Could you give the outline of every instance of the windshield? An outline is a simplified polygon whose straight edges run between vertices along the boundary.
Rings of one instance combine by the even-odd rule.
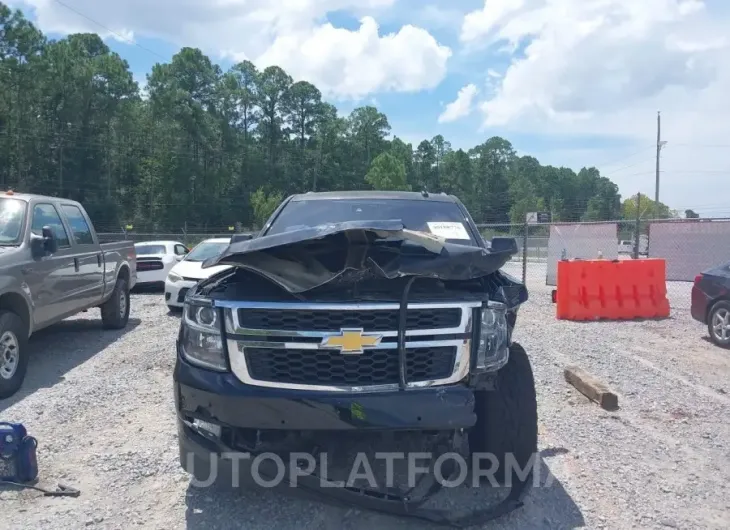
[[[26,202],[17,199],[0,198],[0,245],[17,245],[21,242],[26,209]]]
[[[456,203],[450,202],[412,200],[408,199],[340,199],[338,200],[306,200],[289,202],[275,219],[266,235],[270,235],[323,224],[362,220],[400,220],[407,229],[426,232],[443,237],[450,242],[476,246],[477,244],[467,225],[464,214]]]
[[[151,255],[166,254],[166,247],[163,245],[135,245],[136,253],[138,256]]]
[[[228,242],[202,242],[195,247],[188,253],[184,259],[184,261],[201,262],[213,257],[218,256],[228,246]]]

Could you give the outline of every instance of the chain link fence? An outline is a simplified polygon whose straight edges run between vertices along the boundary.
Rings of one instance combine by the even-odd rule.
[[[629,259],[658,258],[666,261],[668,299],[673,309],[689,310],[691,303],[691,289],[695,276],[709,268],[730,261],[730,219],[726,218],[700,219],[620,220],[603,222],[511,224],[482,224],[478,226],[484,238],[488,240],[496,236],[516,238],[520,252],[503,269],[521,280],[529,287],[532,297],[549,297],[556,284],[557,262],[561,259]]]
[[[205,239],[216,238],[229,238],[238,233],[252,233],[249,231],[243,231],[239,232],[233,231],[223,230],[208,232],[186,232],[182,231],[156,232],[147,232],[125,231],[104,231],[96,233],[101,243],[124,240],[128,240],[137,243],[152,241],[172,241],[179,242],[191,248]]]
[[[555,279],[558,260],[566,258],[594,259],[600,257],[607,259],[626,259],[659,258],[666,261],[668,296],[673,309],[689,310],[691,302],[691,289],[695,276],[708,268],[730,261],[730,218],[701,219],[621,220],[600,222],[509,224],[481,224],[477,226],[486,240],[496,237],[511,237],[516,239],[519,251],[502,270],[521,280],[529,287],[532,297],[550,297],[556,283]],[[179,241],[190,248],[201,241],[210,238],[230,237],[236,233],[250,233],[254,231],[236,227],[224,227],[219,229],[188,231],[184,229],[178,230],[137,232],[133,230],[102,231],[97,234],[102,242],[129,240],[136,242],[159,240]]]

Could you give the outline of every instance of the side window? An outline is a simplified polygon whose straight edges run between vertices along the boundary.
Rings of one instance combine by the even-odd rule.
[[[78,207],[71,205],[62,205],[62,209],[68,220],[76,244],[83,245],[93,244],[94,242],[91,230],[86,220],[81,211]]]
[[[188,253],[188,249],[185,246],[181,245],[175,245],[175,254],[178,255],[184,255]]]
[[[48,226],[52,229],[59,248],[69,247],[70,243],[68,235],[64,227],[60,217],[55,207],[51,204],[36,204],[33,209],[33,215],[31,227],[31,231],[36,235],[41,236],[43,227]]]

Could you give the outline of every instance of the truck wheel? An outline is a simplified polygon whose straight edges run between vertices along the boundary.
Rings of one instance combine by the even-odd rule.
[[[510,348],[509,362],[497,373],[496,388],[492,391],[480,391],[476,393],[475,409],[477,414],[477,422],[469,436],[470,444],[473,453],[487,453],[491,455],[478,460],[479,466],[486,474],[498,464],[492,476],[497,483],[504,484],[509,477],[512,481],[511,485],[517,481],[530,480],[532,473],[525,475],[522,471],[533,470],[536,463],[538,430],[537,404],[533,372],[525,348],[514,342]]]
[[[709,314],[708,323],[708,331],[713,343],[721,347],[730,348],[730,301],[718,301],[712,308]]]
[[[26,375],[28,360],[28,349],[27,345],[28,331],[19,316],[12,312],[6,311],[0,311],[0,399],[5,399],[15,394],[21,387]]]
[[[130,306],[130,298],[128,285],[125,279],[118,278],[111,296],[101,307],[102,324],[105,329],[123,329],[127,324],[129,318]]]

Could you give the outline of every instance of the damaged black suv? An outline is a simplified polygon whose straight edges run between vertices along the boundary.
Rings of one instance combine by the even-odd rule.
[[[347,443],[368,437],[415,433],[431,443],[433,454],[492,455],[490,472],[502,483],[511,478],[511,494],[498,506],[484,511],[482,519],[488,519],[520,506],[533,474],[522,474],[534,460],[537,449],[537,409],[533,375],[526,351],[512,339],[518,309],[527,299],[526,286],[500,269],[518,252],[514,238],[483,239],[466,208],[456,197],[443,194],[380,191],[310,193],[289,197],[279,206],[257,236],[248,240],[234,237],[226,251],[203,266],[226,265],[232,266],[192,288],[186,299],[178,340],[174,382],[181,466],[201,481],[211,476],[212,465],[226,476],[235,469],[242,481],[251,474],[251,459],[229,458],[236,454],[260,455],[269,452],[340,450]],[[363,487],[350,484],[326,488],[328,479],[312,469],[298,477],[298,488],[332,501],[455,524],[459,516],[419,507],[438,488],[432,475],[426,488]],[[278,475],[270,460],[260,462],[255,472],[270,477]]]

